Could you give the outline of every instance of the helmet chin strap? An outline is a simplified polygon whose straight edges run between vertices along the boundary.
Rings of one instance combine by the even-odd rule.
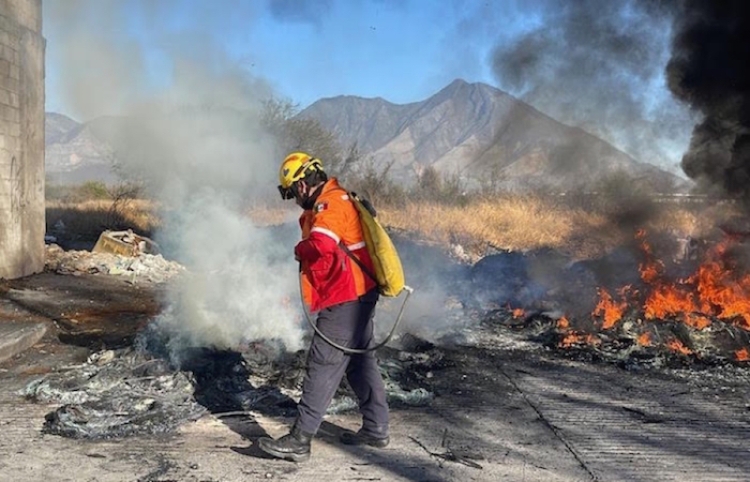
[[[310,194],[305,195],[299,191],[299,185],[297,188],[297,192],[300,199],[300,206],[306,210],[310,210],[314,207],[318,197],[321,192],[324,183],[320,183]]]

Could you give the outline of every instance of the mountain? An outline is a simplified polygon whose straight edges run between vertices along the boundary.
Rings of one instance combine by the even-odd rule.
[[[459,78],[425,101],[401,105],[388,102],[380,98],[368,99],[351,96],[341,96],[319,100],[300,112],[299,117],[314,119],[337,136],[344,145],[356,143],[361,153],[372,158],[378,166],[393,164],[390,172],[398,179],[414,179],[420,171],[429,166],[446,175],[458,175],[470,184],[489,182],[511,188],[544,187],[562,190],[593,188],[598,180],[618,172],[641,179],[659,189],[682,183],[681,179],[650,164],[639,162],[606,142],[580,129],[562,124],[506,93],[483,83],[467,83]]]
[[[430,165],[445,176],[460,176],[468,188],[485,185],[514,189],[542,188],[560,191],[596,189],[598,181],[618,172],[640,180],[656,191],[664,191],[675,185],[685,185],[683,180],[650,164],[639,162],[606,142],[580,129],[562,124],[512,96],[486,84],[456,80],[426,100],[407,104],[394,104],[383,99],[342,96],[318,100],[297,115],[301,118],[314,119],[333,133],[345,147],[355,143],[364,156],[373,160],[379,169],[391,165],[389,172],[394,179],[411,182]],[[146,129],[126,118],[103,117],[81,124],[61,114],[48,113],[46,121],[46,155],[48,176],[53,182],[76,183],[88,180],[113,181],[115,177],[111,170],[116,150],[123,155],[142,156],[133,150],[149,143]],[[237,122],[243,121],[239,112]]]
[[[45,133],[47,145],[65,142],[66,135],[74,129],[78,127],[79,123],[72,119],[64,115],[56,113],[50,112],[46,114],[45,123]]]
[[[113,182],[117,178],[112,171],[113,157],[113,150],[95,134],[90,123],[82,124],[66,116],[56,113],[46,113],[45,120],[45,159],[47,176],[50,182],[57,184],[76,184],[92,180],[108,182]]]

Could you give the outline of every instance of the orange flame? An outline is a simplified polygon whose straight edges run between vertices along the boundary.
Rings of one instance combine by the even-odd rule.
[[[661,285],[654,288],[646,300],[644,306],[644,314],[647,319],[662,319],[675,316],[685,323],[697,329],[703,329],[711,324],[710,319],[704,314],[699,312],[700,309],[695,302],[695,294],[687,291],[677,286]]]
[[[698,272],[694,277],[700,297],[700,312],[712,314],[720,318],[730,319],[741,318],[740,327],[746,329],[750,329],[750,280],[750,275],[746,275],[738,279],[733,279],[732,271],[723,267],[719,262],[714,261],[701,266]],[[723,250],[721,245],[716,252]]]
[[[639,270],[642,280],[647,283],[652,283],[662,276],[664,269],[664,264],[653,256],[653,252],[651,247],[646,240],[646,230],[641,229],[636,232],[636,239],[640,240],[641,244],[641,248],[646,257],[645,261],[639,265]]]
[[[512,316],[515,318],[520,318],[524,316],[526,314],[525,313],[524,309],[520,308],[517,308],[512,310]]]
[[[568,348],[574,345],[582,345],[586,344],[591,345],[597,345],[601,343],[601,340],[593,334],[585,334],[574,332],[569,332],[557,345],[563,348]]]
[[[650,332],[644,332],[638,337],[637,341],[639,345],[644,346],[650,346],[652,345],[651,334]]]
[[[738,350],[735,352],[735,357],[737,361],[750,361],[750,350],[747,348],[743,348]]]
[[[602,329],[611,329],[622,317],[629,303],[625,300],[616,303],[604,288],[599,289],[600,300],[593,312],[594,316],[602,316],[603,318]],[[621,296],[624,296],[629,289],[628,285],[620,291]]]
[[[689,355],[693,353],[690,349],[683,344],[680,340],[676,339],[672,339],[667,342],[666,346],[674,351],[684,355]]]
[[[560,329],[564,330],[569,328],[570,324],[569,320],[564,316],[562,316],[557,322],[557,327]]]
[[[577,333],[571,332],[573,333],[569,333],[559,342],[559,346],[567,348],[579,342],[580,337]]]
[[[737,276],[731,268],[725,265],[721,258],[728,248],[728,241],[716,246],[694,275],[678,284],[658,286],[646,301],[645,310],[647,318],[662,318],[666,316],[680,316],[685,323],[698,329],[703,329],[711,324],[711,317],[735,321],[742,329],[750,329],[750,275]]]
[[[639,265],[640,278],[651,287],[642,305],[644,317],[651,320],[658,319],[676,318],[692,327],[700,330],[710,326],[712,317],[733,322],[743,329],[750,330],[750,275],[737,276],[733,269],[722,260],[722,255],[726,253],[731,239],[719,244],[709,253],[708,258],[690,278],[668,283],[664,278],[664,264],[653,256],[652,248],[645,239],[646,234],[645,230],[639,230],[636,234],[646,258],[645,262]],[[602,329],[612,328],[622,317],[628,305],[636,302],[636,294],[627,286],[620,290],[621,301],[616,302],[606,290],[599,289],[599,301],[592,315],[603,317]]]

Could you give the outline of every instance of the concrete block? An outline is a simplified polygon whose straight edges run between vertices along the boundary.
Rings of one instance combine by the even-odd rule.
[[[10,18],[5,14],[8,9],[6,8],[0,11],[0,30],[3,31],[8,32],[12,38],[17,36],[18,32],[18,28],[17,23]]]
[[[19,82],[20,78],[12,76],[13,72],[11,72],[11,75],[3,76],[5,75],[0,75],[0,88],[1,88],[17,93],[19,92]],[[18,70],[18,66],[11,66],[11,70]]]
[[[6,46],[13,48],[16,43],[15,41],[9,32],[5,30],[1,29],[0,30],[0,44]]]
[[[12,122],[20,122],[20,110],[11,106],[8,104],[3,104],[3,111],[5,117]]]
[[[6,132],[8,136],[15,137],[20,137],[21,133],[20,123],[11,121],[6,122]]]
[[[0,75],[9,76],[10,76],[10,69],[11,63],[8,59],[0,58]]]
[[[15,278],[42,271],[44,263],[44,116],[44,40],[41,34],[42,10],[42,0],[0,0],[0,90],[0,134],[2,141],[0,152],[0,163],[9,164],[0,174],[0,245],[0,278]]]
[[[38,342],[45,335],[47,328],[47,324],[39,322],[34,323],[13,321],[9,322],[0,320],[0,363],[28,349]]]
[[[14,123],[20,122],[20,116],[19,109],[11,107],[8,103],[0,102],[0,119]],[[1,88],[0,92],[2,92]]]
[[[40,32],[42,28],[42,17],[41,13],[42,5],[42,0],[0,0],[0,17],[5,17],[7,23],[12,25],[16,28],[23,28],[35,31]],[[0,22],[0,26],[4,25]]]
[[[0,43],[0,58],[6,59],[13,64],[18,64],[19,60],[18,51],[14,48],[12,46]]]

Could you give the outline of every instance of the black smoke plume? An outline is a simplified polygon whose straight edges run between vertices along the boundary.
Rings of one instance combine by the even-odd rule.
[[[685,173],[710,192],[726,194],[738,197],[750,206],[750,3],[745,0],[684,0],[675,23],[672,57],[667,66],[668,86],[675,95],[705,116],[693,131],[689,149],[683,156],[682,167]]]
[[[492,53],[492,67],[500,87],[563,123],[577,126],[612,143],[637,159],[677,170],[680,155],[688,145],[689,133],[694,124],[687,108],[674,100],[664,89],[664,68],[670,57],[671,28],[675,2],[655,0],[626,0],[615,2],[604,2],[597,0],[537,0],[540,19],[525,32],[499,43]]]

